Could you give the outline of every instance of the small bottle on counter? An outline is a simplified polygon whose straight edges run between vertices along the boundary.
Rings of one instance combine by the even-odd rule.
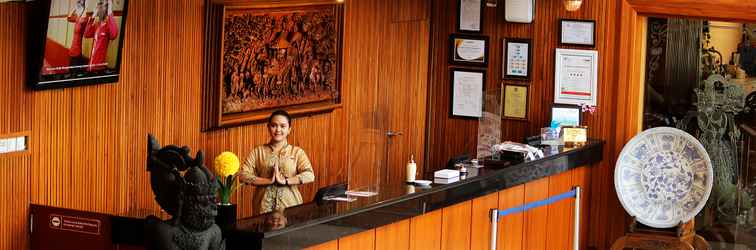
[[[409,183],[413,183],[415,182],[416,170],[416,164],[414,160],[414,155],[411,155],[411,158],[409,162],[407,163],[406,168],[406,182]]]

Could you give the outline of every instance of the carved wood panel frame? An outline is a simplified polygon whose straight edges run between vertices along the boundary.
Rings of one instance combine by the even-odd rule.
[[[273,110],[284,109],[294,116],[298,116],[329,112],[342,106],[341,62],[342,58],[344,4],[332,2],[287,2],[243,3],[237,2],[207,1],[205,10],[203,59],[203,101],[202,130],[206,131],[214,129],[263,122]],[[274,16],[272,23],[280,22],[281,28],[287,29],[286,18],[293,23],[293,16],[298,15],[303,16],[309,12],[321,11],[333,15],[330,23],[333,28],[324,33],[333,38],[328,44],[335,50],[328,53],[327,62],[321,60],[306,67],[305,61],[318,61],[313,57],[324,58],[320,50],[306,55],[299,44],[295,45],[292,37],[307,32],[298,32],[280,31],[277,39],[261,39],[250,34],[249,40],[259,39],[261,51],[254,52],[252,42],[240,47],[244,50],[249,48],[249,52],[237,53],[248,58],[238,60],[249,62],[263,62],[250,67],[234,66],[238,68],[248,68],[246,75],[237,69],[233,74],[229,74],[228,65],[224,66],[228,58],[240,58],[235,55],[224,55],[226,47],[234,45],[231,41],[226,41],[225,29],[229,26],[226,20],[230,12],[237,15],[250,13],[254,16]],[[298,49],[295,55],[288,54],[275,58],[282,51],[289,52],[293,49]],[[303,30],[301,22],[295,25],[299,31]],[[261,54],[268,55],[263,59],[259,59]],[[272,62],[278,59],[283,63]],[[272,50],[272,54],[263,52]],[[305,86],[306,82],[314,86]],[[237,86],[245,92],[238,91]]]

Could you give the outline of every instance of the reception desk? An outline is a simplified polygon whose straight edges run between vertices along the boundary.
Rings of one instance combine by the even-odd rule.
[[[287,209],[281,213],[270,213],[238,220],[234,229],[227,232],[227,249],[300,249],[304,248],[345,249],[486,249],[490,241],[490,225],[489,210],[496,208],[503,209],[542,199],[569,190],[575,186],[582,186],[586,191],[589,183],[589,167],[602,160],[603,141],[591,141],[582,147],[566,149],[561,147],[546,150],[544,158],[496,169],[490,168],[470,168],[466,178],[451,184],[435,184],[426,188],[400,183],[378,185],[378,195],[369,197],[359,197],[353,202],[308,203]],[[511,245],[506,249],[569,249],[571,245],[572,225],[571,201],[564,201],[521,214],[506,216],[499,223],[500,232],[498,236],[500,244]],[[519,234],[520,238],[515,240],[507,239],[507,234]],[[584,215],[589,206],[583,204]]]
[[[586,197],[595,191],[590,188],[590,167],[602,161],[603,141],[590,141],[582,147],[545,149],[545,158],[498,168],[469,168],[469,173],[465,178],[450,184],[433,184],[429,187],[421,187],[399,183],[387,183],[377,187],[378,194],[370,197],[359,197],[353,202],[330,201],[319,204],[314,202],[288,208],[282,212],[274,212],[248,218],[241,218],[223,232],[228,249],[418,249],[488,249],[491,241],[490,209],[505,209],[540,200],[571,190],[574,186],[582,186]],[[32,235],[32,249],[75,249],[82,244],[102,249],[144,249],[144,218],[132,218],[43,206],[32,205],[33,230]],[[499,221],[497,239],[500,249],[571,249],[573,240],[573,218],[574,205],[571,200],[564,200],[549,205],[502,217]],[[585,249],[589,204],[587,199],[581,199],[581,249]],[[93,225],[77,229],[55,228],[56,217],[61,227],[87,225]],[[59,248],[70,245],[74,248]]]

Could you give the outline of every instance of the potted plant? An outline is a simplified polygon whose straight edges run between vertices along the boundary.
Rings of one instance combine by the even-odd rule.
[[[236,204],[232,204],[230,201],[230,197],[238,186],[236,179],[236,174],[239,170],[240,166],[240,162],[238,157],[232,152],[226,151],[223,152],[214,159],[214,169],[216,176],[216,180],[219,184],[218,193],[218,214],[216,217],[216,223],[224,230],[235,224],[236,218]]]

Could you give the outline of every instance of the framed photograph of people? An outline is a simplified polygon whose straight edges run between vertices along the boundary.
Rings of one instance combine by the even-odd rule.
[[[503,78],[508,79],[529,79],[531,70],[531,62],[530,58],[532,53],[531,46],[531,40],[527,39],[522,39],[507,38],[503,39],[504,63],[502,64]]]
[[[593,50],[556,49],[555,68],[555,89],[554,103],[579,105],[584,104],[596,106],[598,94],[597,92],[598,80],[598,52]]]
[[[28,85],[34,89],[44,89],[70,87],[90,84],[111,83],[118,82],[120,75],[120,69],[127,14],[127,0],[78,0],[74,1],[40,0],[30,3],[30,20],[35,20],[28,26],[27,64],[26,77]]]
[[[551,118],[549,126],[550,127],[579,126],[582,121],[582,114],[581,107],[576,105],[554,104],[551,109]]]
[[[574,45],[594,47],[595,45],[595,21],[591,20],[560,19],[560,33],[559,40],[560,44],[565,45]]]
[[[485,67],[487,66],[488,59],[487,55],[488,49],[488,36],[481,36],[457,34],[452,34],[450,37],[450,42],[449,63],[452,64],[472,66]]]
[[[503,118],[509,119],[522,120],[527,120],[528,102],[528,86],[516,85],[504,85],[504,96],[502,112],[503,112]]]
[[[458,32],[466,32],[479,33],[482,31],[482,27],[484,12],[484,0],[457,0],[458,4],[457,7],[457,19],[456,28]]]
[[[464,69],[452,69],[450,74],[451,84],[451,98],[450,117],[470,118],[478,118],[482,117],[483,103],[484,85],[486,77],[486,73],[484,70]]]

